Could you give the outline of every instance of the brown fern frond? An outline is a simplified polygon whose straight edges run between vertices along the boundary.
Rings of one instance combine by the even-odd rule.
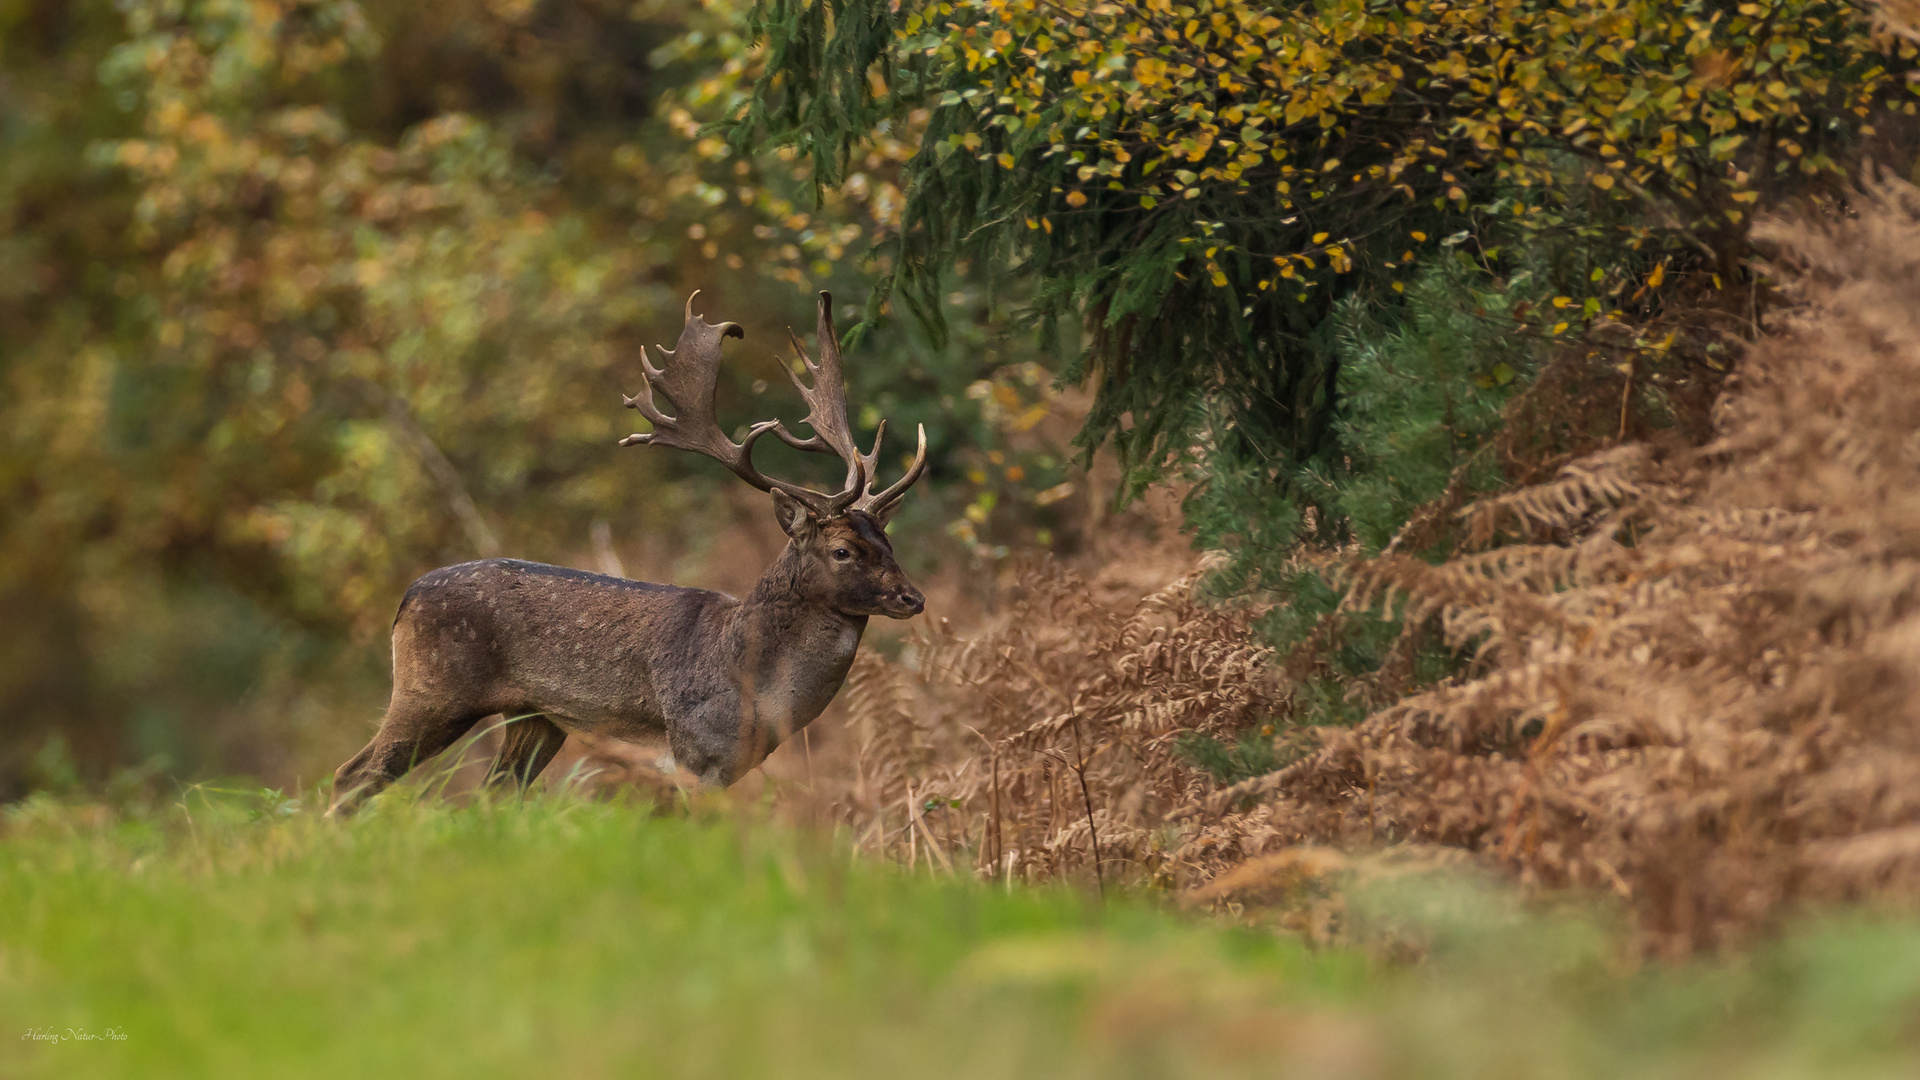
[[[1512,518],[1523,533],[1573,529],[1598,509],[1618,507],[1648,493],[1645,475],[1651,458],[1647,446],[1629,443],[1593,454],[1564,466],[1553,481],[1475,502],[1460,513],[1475,546],[1491,541],[1503,519]]]
[[[1177,876],[1172,852],[1162,846],[1157,830],[1167,808],[1215,785],[1172,753],[1172,743],[1189,732],[1236,732],[1279,705],[1282,687],[1271,650],[1251,640],[1256,607],[1204,605],[1194,593],[1211,560],[1204,556],[1173,581],[1128,601],[1106,603],[1078,576],[1046,561],[1019,566],[998,618],[969,633],[930,632],[897,662],[864,653],[849,680],[848,711],[861,744],[859,774],[868,796],[846,800],[848,822],[872,847],[903,858],[919,857],[930,842],[944,855],[966,859],[981,875]],[[939,804],[943,831],[900,827],[906,792],[916,804]],[[920,688],[912,700],[926,715],[921,728],[906,723],[908,685]],[[913,743],[885,741],[878,732],[922,731]]]
[[[1279,771],[1180,807],[1203,820],[1254,798],[1273,809],[1267,826],[1298,843],[1417,841],[1462,847],[1540,887],[1575,885],[1612,890],[1632,905],[1651,948],[1684,950],[1749,934],[1795,900],[1889,894],[1920,900],[1920,434],[1920,189],[1886,178],[1865,186],[1856,218],[1815,223],[1768,222],[1755,231],[1780,247],[1798,308],[1748,353],[1736,384],[1715,412],[1718,435],[1703,451],[1662,462],[1645,446],[1625,444],[1570,463],[1551,481],[1482,501],[1461,514],[1477,541],[1492,541],[1502,528],[1531,541],[1430,565],[1392,555],[1347,570],[1349,608],[1398,605],[1407,619],[1438,616],[1451,643],[1481,642],[1484,671],[1387,706],[1350,731],[1329,732],[1312,755]]]

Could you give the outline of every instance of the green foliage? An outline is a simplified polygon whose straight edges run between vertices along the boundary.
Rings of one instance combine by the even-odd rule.
[[[1502,409],[1537,373],[1549,346],[1513,315],[1540,297],[1538,278],[1530,271],[1499,279],[1463,256],[1429,265],[1405,294],[1405,303],[1388,308],[1353,298],[1341,303],[1328,352],[1337,367],[1339,409],[1330,425],[1332,442],[1325,452],[1273,483],[1274,466],[1203,472],[1187,506],[1203,545],[1233,548],[1241,559],[1220,581],[1230,591],[1252,585],[1260,573],[1274,573],[1296,541],[1310,537],[1327,546],[1357,541],[1368,554],[1382,550],[1416,509],[1453,489],[1465,494],[1491,491],[1503,481],[1502,466],[1491,451],[1502,426]]]
[[[758,0],[744,40],[765,41],[765,55],[737,69],[755,87],[729,119],[736,146],[771,136],[807,161],[817,184],[837,185],[868,139],[918,131],[900,224],[884,249],[896,295],[923,320],[938,322],[942,271],[965,262],[1002,267],[1026,280],[1025,317],[1043,324],[1086,317],[1096,332],[1068,379],[1092,378],[1098,391],[1084,445],[1113,440],[1130,469],[1153,473],[1193,444],[1205,402],[1232,421],[1213,435],[1228,456],[1309,461],[1330,445],[1336,372],[1321,335],[1339,297],[1383,295],[1432,243],[1476,233],[1488,249],[1496,220],[1530,235],[1598,235],[1610,269],[1646,241],[1706,249],[1728,277],[1746,254],[1744,231],[1755,207],[1824,186],[1888,112],[1913,113],[1901,75],[1914,68],[1914,46],[1871,34],[1869,14],[1841,0],[1574,4],[1529,0],[1437,4],[1351,0],[1281,9],[1229,0],[1127,2],[1067,8],[1026,0],[939,2]],[[1555,334],[1601,315],[1583,305],[1576,319],[1541,313]]]
[[[1267,774],[1289,762],[1279,750],[1270,734],[1248,733],[1230,743],[1206,734],[1190,732],[1180,736],[1174,743],[1174,753],[1189,765],[1205,771],[1219,784],[1228,785]]]
[[[1187,511],[1203,545],[1230,549],[1235,555],[1211,583],[1221,593],[1264,587],[1284,599],[1260,627],[1267,641],[1283,649],[1311,643],[1324,664],[1305,674],[1292,704],[1295,723],[1352,724],[1369,710],[1349,692],[1379,669],[1402,632],[1400,621],[1360,617],[1330,621],[1342,598],[1319,567],[1296,558],[1299,542],[1377,554],[1406,529],[1410,553],[1438,560],[1453,542],[1449,507],[1468,496],[1495,490],[1507,479],[1498,451],[1505,407],[1536,377],[1550,345],[1513,316],[1542,297],[1539,277],[1528,271],[1497,279],[1463,256],[1428,265],[1406,291],[1404,304],[1387,309],[1352,298],[1342,303],[1330,352],[1337,365],[1340,406],[1329,450],[1277,484],[1266,468],[1209,469],[1188,499]],[[1412,681],[1429,682],[1451,671],[1454,658],[1435,646],[1423,645],[1412,658]]]
[[[28,781],[36,789],[57,797],[77,794],[81,789],[81,779],[67,740],[56,732],[47,739],[31,760]]]
[[[189,528],[274,562],[291,581],[298,613],[322,619],[345,614],[369,632],[384,619],[403,576],[444,553],[496,554],[522,518],[492,520],[480,507],[514,504],[574,521],[633,485],[615,476],[649,466],[608,452],[620,415],[583,397],[580,387],[616,378],[613,345],[633,322],[668,323],[674,296],[643,283],[664,253],[598,246],[587,214],[553,210],[556,194],[497,130],[474,117],[451,113],[411,128],[393,145],[353,129],[326,86],[350,63],[370,60],[375,40],[353,4],[316,7],[296,20],[270,6],[210,4],[182,23],[158,7],[130,7],[131,39],[115,48],[102,69],[111,90],[138,95],[143,137],[96,146],[95,158],[132,176],[134,236],[153,261],[121,268],[127,290],[153,290],[142,352],[100,346],[89,358],[95,380],[115,385],[124,416],[102,415],[93,436],[111,468],[136,455],[167,466],[142,486],[168,517],[125,522],[136,534]]]
[[[1502,482],[1501,464],[1492,453],[1506,404],[1536,374],[1548,347],[1514,316],[1515,308],[1540,299],[1540,287],[1530,270],[1503,281],[1491,280],[1463,258],[1431,267],[1408,289],[1406,306],[1391,317],[1355,299],[1342,306],[1337,344],[1341,409],[1336,424],[1345,476],[1327,486],[1329,516],[1344,523],[1368,554],[1383,549],[1418,507],[1442,496],[1452,484],[1465,494],[1492,491]]]

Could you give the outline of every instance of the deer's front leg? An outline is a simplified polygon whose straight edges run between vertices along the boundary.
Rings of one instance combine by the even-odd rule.
[[[682,719],[669,725],[669,745],[677,768],[697,777],[704,787],[717,788],[730,786],[763,761],[772,748],[764,732],[750,714],[743,715],[737,698],[727,697],[706,702]]]

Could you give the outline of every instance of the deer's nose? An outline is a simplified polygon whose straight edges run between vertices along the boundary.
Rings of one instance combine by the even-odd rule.
[[[910,587],[901,591],[898,598],[902,606],[913,614],[920,614],[924,609],[925,603],[923,595],[916,589]]]

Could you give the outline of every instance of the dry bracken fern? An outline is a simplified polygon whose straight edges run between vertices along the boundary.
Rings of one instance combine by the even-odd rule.
[[[1716,414],[1717,438],[1699,452],[1661,456],[1645,446],[1619,446],[1572,463],[1550,482],[1485,500],[1463,511],[1469,534],[1486,543],[1505,533],[1548,542],[1462,555],[1438,567],[1389,555],[1349,570],[1351,608],[1398,604],[1410,620],[1437,617],[1449,642],[1477,657],[1467,676],[1389,706],[1291,766],[1184,808],[1204,832],[1253,797],[1269,812],[1260,827],[1288,842],[1437,843],[1468,849],[1540,886],[1588,885],[1622,895],[1654,948],[1682,950],[1739,939],[1795,903],[1920,886],[1920,427],[1920,191],[1891,179],[1869,187],[1849,220],[1761,225],[1796,293],[1793,312],[1751,351]]]
[[[1063,875],[1103,881],[1181,876],[1178,836],[1162,828],[1168,811],[1213,789],[1213,781],[1172,754],[1171,742],[1185,732],[1232,732],[1277,709],[1279,688],[1270,650],[1252,640],[1250,609],[1202,604],[1193,593],[1204,566],[1133,602],[1103,600],[1088,583],[1055,562],[1036,562],[1020,572],[1003,611],[982,630],[961,634],[942,627],[922,636],[896,661],[865,653],[849,679],[849,723],[862,741],[858,771],[863,783],[841,800],[839,812],[866,844],[909,859],[968,861],[979,874],[1028,878]],[[924,732],[919,744],[880,732]]]
[[[1278,659],[1251,636],[1253,608],[1208,606],[1193,594],[1204,564],[1161,589],[1121,600],[1054,563],[1028,565],[995,616],[965,633],[940,626],[892,658],[863,652],[844,695],[853,761],[826,798],[864,848],[947,872],[1211,885],[1189,895],[1199,902],[1239,902],[1340,861],[1328,848],[1465,853],[1539,888],[1585,887],[1620,895],[1651,949],[1678,952],[1740,940],[1799,903],[1877,895],[1920,896],[1920,427],[1920,191],[1891,179],[1866,189],[1847,220],[1762,223],[1796,304],[1750,351],[1715,408],[1711,441],[1693,451],[1629,442],[1517,472],[1545,479],[1466,506],[1457,484],[1407,526],[1409,540],[1372,559],[1329,563],[1347,598],[1291,656]],[[1343,620],[1378,612],[1406,621],[1380,672],[1349,695],[1380,706],[1361,725],[1300,734],[1292,764],[1225,789],[1173,751],[1183,734],[1231,735],[1288,716],[1290,679],[1306,677]],[[1417,642],[1434,633],[1468,661],[1459,677],[1403,695]],[[1442,516],[1460,522],[1465,547],[1437,566],[1409,555],[1438,536]],[[1509,423],[1554,415],[1545,387]],[[1306,910],[1310,933],[1326,934],[1338,904]]]

